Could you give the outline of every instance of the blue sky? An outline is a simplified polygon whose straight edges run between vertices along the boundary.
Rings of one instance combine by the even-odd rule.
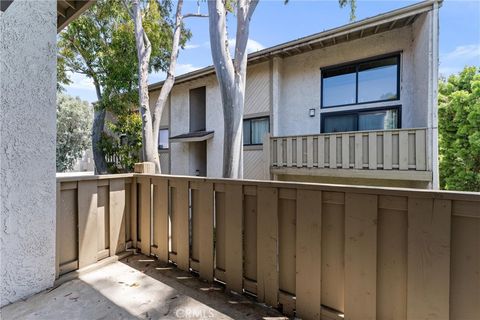
[[[337,0],[290,0],[286,6],[283,0],[261,0],[253,16],[250,28],[250,37],[248,49],[254,51],[343,25],[349,22],[350,8],[339,8]],[[473,65],[480,66],[480,0],[469,1],[459,0],[445,0],[440,11],[440,74],[446,76],[459,71],[466,65]],[[177,68],[177,74],[181,74],[211,65],[211,57],[208,32],[208,18],[190,18],[186,20],[187,27],[191,30],[193,35],[185,49],[180,52]],[[357,0],[356,21],[412,4],[419,1],[373,0]],[[71,79],[75,82],[66,89],[69,94],[91,102],[96,100],[95,92],[91,81],[76,73]],[[185,0],[184,13],[197,11],[197,1]],[[149,77],[151,83],[163,80],[165,74],[154,74]],[[229,25],[230,37],[234,38],[234,19],[230,20]],[[207,13],[206,5],[203,1],[200,8],[200,12]]]

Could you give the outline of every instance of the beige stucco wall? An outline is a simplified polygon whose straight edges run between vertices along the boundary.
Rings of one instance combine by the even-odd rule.
[[[174,86],[171,93],[170,101],[172,109],[170,116],[170,136],[180,135],[189,131],[189,90],[203,86],[206,86],[206,130],[215,132],[213,138],[207,141],[207,177],[221,177],[223,160],[223,114],[219,89],[215,75],[206,77]],[[270,107],[270,63],[266,62],[250,67],[247,75],[245,116],[249,116],[269,113]],[[184,175],[194,174],[191,170],[194,166],[189,155],[190,143],[170,143],[171,161],[171,174]],[[258,167],[261,151],[256,150],[244,155],[245,178],[254,179],[264,179],[263,167]]]
[[[169,100],[168,100],[162,114],[160,125],[163,129],[169,126],[169,111],[170,109]],[[153,111],[153,109],[160,93],[160,90],[156,90],[149,93],[149,97],[150,107]]]
[[[247,75],[244,118],[256,116],[270,115],[271,131],[275,136],[292,135],[315,134],[320,132],[321,115],[328,112],[344,111],[354,109],[402,105],[402,128],[428,127],[428,123],[429,47],[429,37],[432,30],[430,26],[431,13],[425,13],[412,25],[356,40],[283,58],[276,57],[269,61],[248,66]],[[392,53],[401,53],[400,99],[396,101],[324,109],[320,109],[321,89],[321,68],[379,56]],[[222,172],[223,128],[223,119],[220,93],[215,75],[175,85],[171,95],[171,111],[170,120],[171,136],[187,133],[189,129],[189,90],[201,86],[206,86],[206,129],[215,131],[214,137],[207,142],[207,176],[220,177]],[[189,174],[189,143],[172,143],[171,148],[171,174]],[[246,148],[244,152],[244,177],[250,179],[266,179],[260,151]],[[308,111],[315,108],[315,117],[310,117]]]
[[[316,134],[320,132],[320,118],[322,113],[344,111],[355,109],[400,105],[402,105],[402,128],[427,127],[427,111],[426,98],[428,82],[424,79],[428,72],[428,65],[418,57],[420,51],[423,60],[427,59],[427,52],[416,48],[425,44],[424,35],[415,28],[409,26],[372,36],[316,50],[285,58],[282,60],[280,95],[278,110],[278,135]],[[396,52],[401,52],[400,95],[400,99],[395,101],[378,103],[371,103],[353,106],[337,107],[325,109],[320,109],[321,89],[321,68],[350,62]],[[315,117],[309,117],[308,112],[311,108],[315,109]]]
[[[1,107],[0,146],[0,181],[1,206],[0,229],[0,305],[4,305],[23,298],[52,286],[55,278],[56,200],[56,168],[55,164],[56,122],[56,0],[31,1],[27,0],[15,0],[4,13],[0,13],[0,103]]]

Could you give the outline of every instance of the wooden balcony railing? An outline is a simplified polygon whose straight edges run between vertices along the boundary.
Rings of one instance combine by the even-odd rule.
[[[156,255],[159,260],[174,262],[178,268],[188,271],[192,270],[207,281],[222,281],[229,290],[256,295],[258,301],[281,308],[285,314],[307,319],[425,319],[475,319],[480,313],[479,293],[480,255],[480,194],[409,189],[380,188],[279,182],[217,179],[141,174],[92,177],[62,178],[58,180],[57,254],[60,273],[84,267],[121,252],[130,246],[147,255]]]
[[[426,152],[426,129],[407,129],[337,133],[299,136],[270,137],[270,166],[275,169],[284,167],[291,168],[317,168],[371,170],[405,170],[428,171]]]
[[[57,222],[56,226],[57,238],[56,255],[57,277],[79,269],[83,269],[110,257],[117,259],[117,254],[124,253],[127,247],[131,247],[132,215],[137,213],[136,192],[136,184],[132,174],[117,174],[114,175],[65,177],[57,178]]]

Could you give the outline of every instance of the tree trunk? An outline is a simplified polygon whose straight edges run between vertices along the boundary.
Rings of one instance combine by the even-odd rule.
[[[182,12],[183,0],[178,0],[177,5],[175,23],[172,42],[172,50],[170,56],[170,61],[167,73],[167,77],[163,84],[158,98],[153,109],[149,109],[148,75],[148,67],[150,59],[151,49],[151,45],[147,35],[143,28],[141,12],[140,6],[138,0],[132,0],[132,9],[131,11],[126,1],[124,0],[126,7],[134,21],[135,27],[135,34],[139,64],[139,85],[140,107],[142,118],[143,157],[144,161],[153,162],[155,166],[156,173],[161,174],[161,169],[158,152],[158,146],[159,132],[162,114],[167,102],[167,100],[175,81],[175,70],[179,52],[182,27],[182,21],[184,17],[207,17],[200,14],[188,14],[182,17]]]
[[[161,119],[167,100],[175,81],[175,70],[179,52],[182,22],[182,12],[183,0],[179,0],[177,4],[175,26],[173,35],[172,48],[169,67],[167,71],[167,76],[163,84],[158,98],[155,105],[153,115],[153,134],[154,144],[158,149],[158,142]],[[158,162],[158,166],[156,162],[156,173],[161,173],[161,169],[160,162]]]
[[[208,2],[209,16],[209,30],[212,56],[221,93],[224,118],[224,143],[223,166],[223,177],[228,178],[243,179],[243,118],[245,93],[247,55],[246,48],[248,40],[250,20],[258,2],[257,0],[237,0],[237,28],[235,54],[235,58],[233,63],[228,50],[228,40],[226,28],[226,9],[222,0],[213,0]]]
[[[141,8],[137,0],[133,2],[133,8],[132,17],[134,21],[135,29],[135,34],[137,50],[139,82],[139,94],[140,112],[142,119],[142,156],[145,162],[153,162],[156,168],[160,168],[158,150],[154,143],[152,116],[149,104],[148,79],[148,70],[151,52],[151,44],[143,28]]]
[[[100,149],[99,146],[104,128],[106,112],[105,108],[99,109],[95,108],[94,113],[94,117],[92,127],[92,148],[94,160],[95,168],[95,174],[108,174],[108,169],[103,150]],[[94,82],[98,101],[101,101],[102,95],[99,83],[94,78]]]

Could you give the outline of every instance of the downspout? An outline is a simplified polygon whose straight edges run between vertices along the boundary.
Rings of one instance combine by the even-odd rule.
[[[429,162],[432,166],[431,168],[432,172],[432,179],[431,188],[437,190],[439,189],[439,163],[438,140],[438,77],[439,53],[438,55],[439,47],[439,2],[434,0],[431,20],[430,45],[429,82],[429,110],[428,114],[429,142],[430,149],[429,152],[431,159]]]

